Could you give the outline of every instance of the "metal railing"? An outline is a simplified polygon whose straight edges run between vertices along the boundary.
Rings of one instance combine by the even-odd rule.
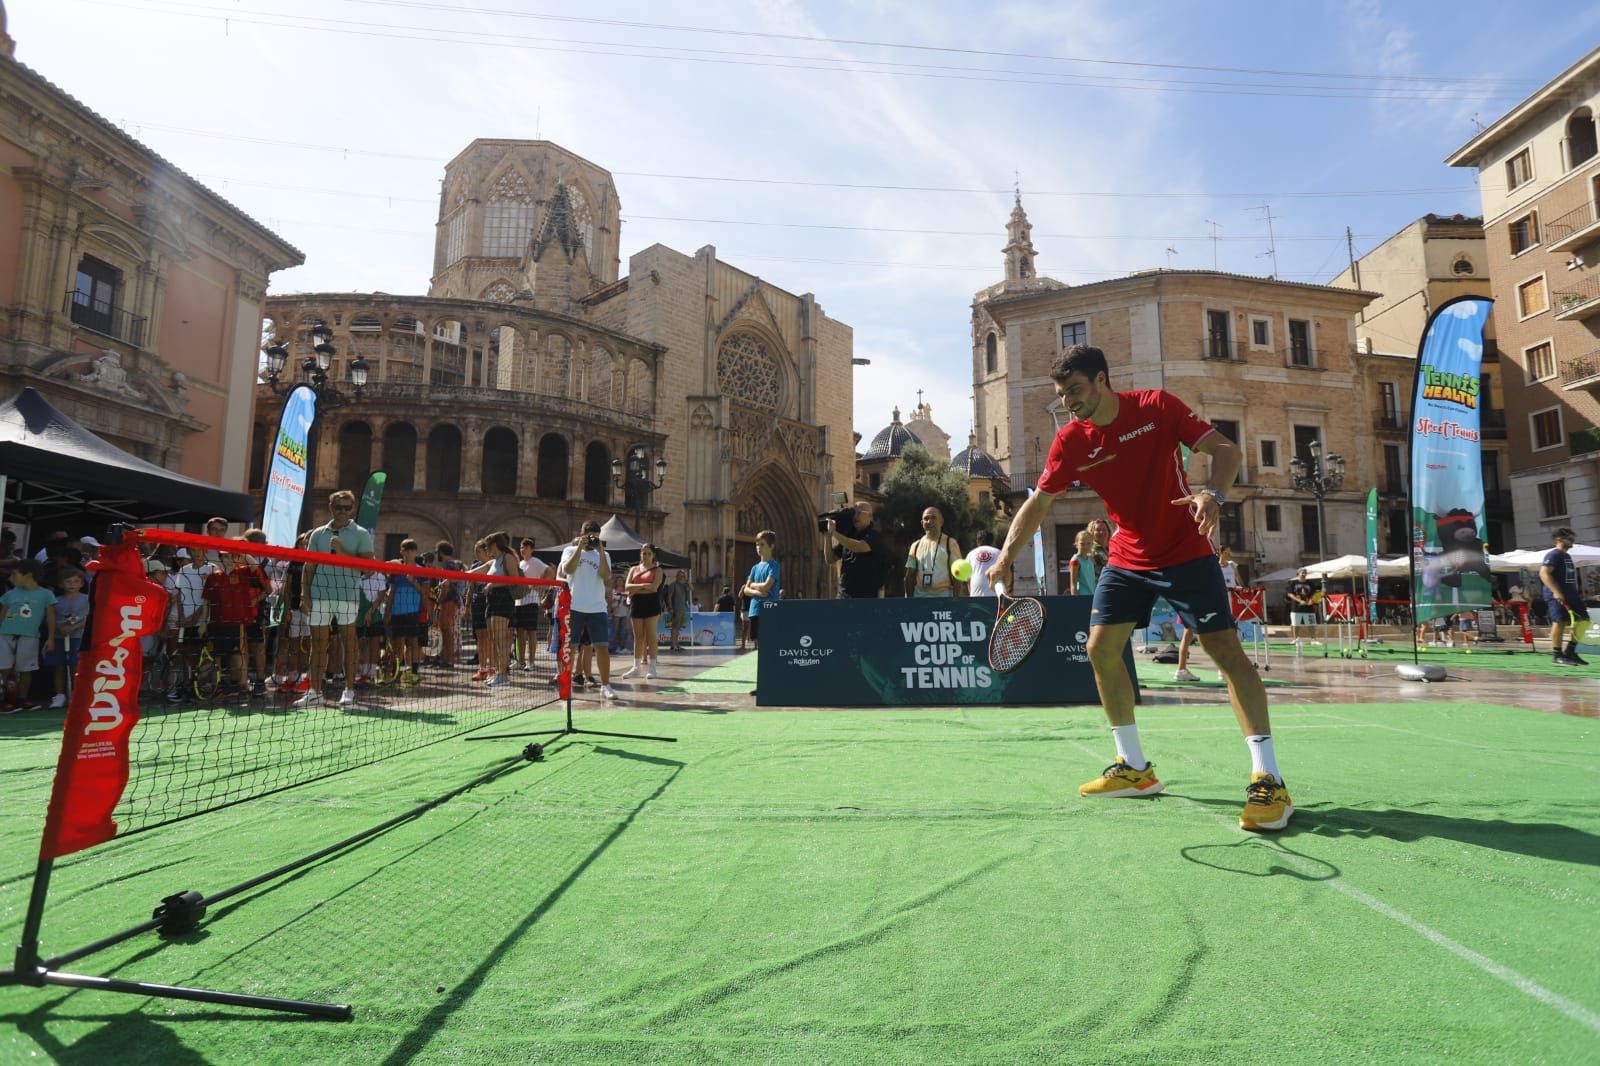
[[[1373,428],[1378,431],[1400,431],[1408,428],[1398,412],[1384,411],[1373,415]]]
[[[1320,348],[1303,347],[1292,345],[1285,354],[1284,366],[1292,368],[1317,369],[1325,367],[1326,363],[1324,350]]]
[[[1584,355],[1563,361],[1561,379],[1563,386],[1569,386],[1600,377],[1600,350],[1595,350]]]
[[[95,332],[138,347],[143,347],[147,319],[143,316],[135,315],[118,306],[92,300],[89,294],[75,289],[67,292],[64,310],[68,312],[73,323]]]
[[[1554,219],[1544,221],[1544,239],[1546,244],[1553,245],[1565,240],[1574,234],[1594,226],[1600,219],[1597,215],[1597,204],[1590,202],[1586,202]],[[1600,229],[1596,230],[1595,236],[1600,237]]]
[[[1583,280],[1566,289],[1553,291],[1551,297],[1554,308],[1559,315],[1585,309],[1583,317],[1600,309],[1600,277],[1592,277]]]
[[[1234,341],[1218,336],[1206,336],[1201,343],[1201,358],[1208,360],[1223,361],[1245,361],[1245,347],[1242,342]]]

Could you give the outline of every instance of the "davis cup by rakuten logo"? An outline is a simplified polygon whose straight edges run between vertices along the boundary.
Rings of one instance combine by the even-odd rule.
[[[806,635],[801,637],[799,642],[802,648],[808,648],[812,646],[813,642],[813,637]]]

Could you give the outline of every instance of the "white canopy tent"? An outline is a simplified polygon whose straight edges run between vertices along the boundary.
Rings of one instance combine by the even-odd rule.
[[[1537,570],[1542,564],[1544,557],[1552,549],[1548,547],[1529,549],[1521,549],[1490,557],[1492,567],[1498,572],[1515,572],[1525,569]],[[1575,544],[1569,552],[1575,565],[1582,567],[1600,566],[1600,547],[1580,544]]]
[[[1309,578],[1316,579],[1337,579],[1364,578],[1367,573],[1367,556],[1351,554],[1305,567]],[[1389,559],[1377,559],[1379,577],[1398,577],[1409,575],[1409,560],[1402,556]]]

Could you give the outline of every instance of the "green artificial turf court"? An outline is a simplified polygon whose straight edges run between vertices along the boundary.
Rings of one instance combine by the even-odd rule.
[[[133,1063],[730,1062],[796,1063],[1332,1061],[1582,1062],[1600,1051],[1600,742],[1596,721],[1476,703],[1275,706],[1280,756],[1299,810],[1290,832],[1262,839],[1236,829],[1248,759],[1226,707],[1159,706],[1141,712],[1146,749],[1170,791],[1156,800],[1079,801],[1074,788],[1108,762],[1111,748],[1099,708],[587,714],[592,728],[676,734],[677,744],[591,739],[567,743],[343,855],[220,904],[198,931],[168,945],[148,935],[67,966],[80,972],[353,1003],[353,1021],[328,1022],[66,989],[0,988],[0,1062]],[[60,863],[45,922],[45,953],[65,951],[145,918],[162,895],[185,889],[216,890],[377,822],[512,758],[521,743],[449,740],[348,774],[107,844]],[[0,939],[15,944],[55,747],[51,731],[22,716],[0,726]]]

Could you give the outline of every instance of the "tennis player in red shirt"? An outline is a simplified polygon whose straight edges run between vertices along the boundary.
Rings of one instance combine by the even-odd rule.
[[[993,571],[1008,576],[1015,558],[1047,516],[1054,497],[1079,480],[1101,496],[1118,529],[1111,541],[1108,562],[1095,588],[1087,649],[1118,754],[1100,777],[1080,787],[1080,796],[1104,798],[1154,796],[1164,787],[1143,755],[1135,722],[1133,684],[1122,658],[1133,631],[1148,624],[1155,599],[1165,597],[1227,679],[1231,701],[1252,759],[1252,772],[1239,825],[1250,831],[1282,830],[1294,811],[1276,763],[1264,684],[1239,642],[1221,569],[1210,536],[1216,531],[1220,507],[1240,470],[1241,451],[1175,396],[1160,390],[1113,392],[1103,351],[1084,344],[1064,351],[1049,371],[1055,390],[1074,419],[1057,432],[1036,491],[1017,512]],[[1180,444],[1211,457],[1211,487],[1191,489],[1184,474]]]

